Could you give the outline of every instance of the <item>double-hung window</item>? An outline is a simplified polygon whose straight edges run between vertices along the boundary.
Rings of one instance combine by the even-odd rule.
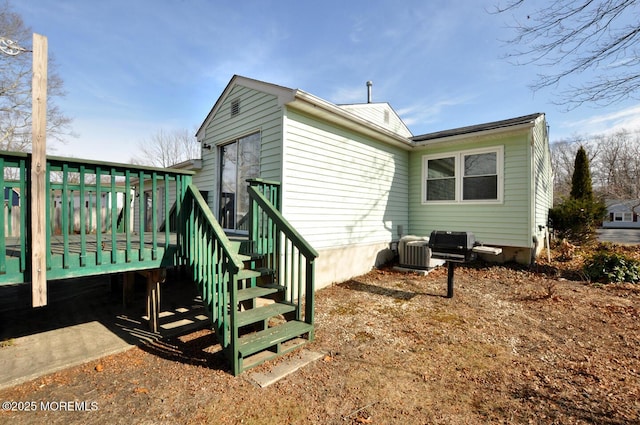
[[[494,203],[502,201],[503,181],[503,150],[501,146],[487,149],[463,151],[438,155],[428,155],[423,157],[423,203]]]
[[[629,212],[615,212],[614,215],[614,221],[621,222],[632,222],[633,220],[633,214]]]

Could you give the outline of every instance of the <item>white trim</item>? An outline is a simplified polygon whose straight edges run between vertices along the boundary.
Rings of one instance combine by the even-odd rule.
[[[504,145],[497,146],[479,149],[474,149],[435,154],[427,155],[422,155],[422,182],[421,203],[424,205],[443,205],[466,204],[502,204],[504,197]],[[496,153],[497,193],[497,199],[493,200],[466,200],[462,199],[463,193],[463,157],[470,155],[476,155],[486,153]],[[455,193],[454,200],[426,200],[426,193],[427,171],[427,161],[436,159],[449,158],[453,157],[455,161],[455,169],[454,173],[455,183]]]
[[[240,139],[245,138],[252,135],[256,133],[260,133],[260,138],[262,139],[262,127],[256,127],[256,128],[244,132],[232,137],[216,142],[214,146],[218,148],[222,146],[236,142]]]
[[[631,212],[613,212],[613,222],[621,222],[628,223],[633,222],[633,213]],[[624,219],[626,215],[629,219]],[[618,221],[617,216],[621,217]]]
[[[281,186],[280,188],[281,214],[285,215],[288,203],[288,183],[286,180],[286,175],[289,166],[288,161],[289,156],[288,152],[289,148],[289,117],[287,108],[281,108],[281,120],[282,124],[281,129],[281,142],[280,171],[280,182]]]

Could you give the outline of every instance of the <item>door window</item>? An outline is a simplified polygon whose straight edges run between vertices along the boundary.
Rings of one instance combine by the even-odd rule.
[[[249,200],[246,180],[259,177],[260,133],[256,132],[220,147],[220,168],[221,172],[220,181],[220,198],[219,221],[223,228],[246,230],[249,223],[245,223],[249,209]]]

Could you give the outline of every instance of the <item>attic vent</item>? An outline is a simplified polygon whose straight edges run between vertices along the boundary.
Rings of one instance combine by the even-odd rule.
[[[390,111],[386,110],[384,112],[384,122],[385,124],[389,124],[390,116],[389,112]]]
[[[237,99],[232,100],[231,105],[231,117],[237,116],[240,112],[240,100],[239,98]]]

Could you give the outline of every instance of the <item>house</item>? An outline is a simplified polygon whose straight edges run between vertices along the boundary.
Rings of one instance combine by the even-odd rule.
[[[206,117],[196,135],[202,147],[202,169],[192,178],[199,189],[207,194],[207,202],[223,227],[230,231],[243,232],[242,222],[248,211],[246,179],[258,178],[281,183],[281,213],[320,254],[315,263],[317,288],[364,273],[392,257],[391,244],[404,235],[429,235],[432,230],[471,230],[483,244],[503,247],[500,260],[530,263],[542,248],[548,211],[552,203],[552,178],[547,129],[544,113],[418,136],[414,136],[388,103],[370,103],[351,105],[336,105],[306,92],[236,75],[230,81]]]
[[[640,211],[640,200],[606,200],[607,212],[607,218],[603,223],[603,228],[640,228],[640,221],[638,218],[638,211]]]

